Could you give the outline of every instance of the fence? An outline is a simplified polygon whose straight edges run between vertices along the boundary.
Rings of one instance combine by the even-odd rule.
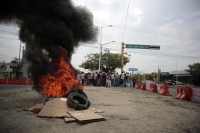
[[[1,78],[0,80],[0,84],[14,84],[25,85],[29,84],[27,85],[33,85],[33,80],[28,78]]]

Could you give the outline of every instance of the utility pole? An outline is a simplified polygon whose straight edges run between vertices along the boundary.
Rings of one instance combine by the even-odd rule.
[[[20,59],[21,47],[21,42],[20,40],[20,44],[19,55],[19,62],[20,64]]]
[[[101,50],[100,59],[101,64],[100,62],[100,69],[102,73],[102,63],[103,65],[102,60],[102,44],[100,47]]]
[[[121,55],[121,74],[123,72],[124,62],[124,43],[122,42]]]
[[[160,82],[160,73],[159,64],[158,67],[158,71],[157,78],[157,82]]]
[[[112,25],[107,25],[109,26],[101,26],[100,29],[101,33],[100,34],[100,44],[99,42],[100,47],[100,51],[99,64],[99,72],[101,70],[102,72],[102,42],[101,44],[102,36],[102,28],[107,27],[112,27]]]
[[[102,46],[101,42],[102,36],[102,27],[99,28],[101,28],[100,41],[100,71],[102,71]]]
[[[176,62],[176,81],[178,81],[177,72],[177,59]]]

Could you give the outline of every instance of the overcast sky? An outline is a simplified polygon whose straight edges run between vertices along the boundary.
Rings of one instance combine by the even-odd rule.
[[[113,52],[121,53],[121,43],[130,44],[155,45],[160,45],[160,50],[131,49],[125,48],[125,52],[131,54],[130,62],[124,67],[125,72],[130,68],[138,68],[138,70],[147,73],[157,70],[159,66],[162,71],[169,72],[176,70],[176,62],[177,64],[177,70],[182,70],[187,69],[189,64],[200,62],[200,0],[129,0],[105,0],[73,0],[74,4],[78,6],[84,6],[92,12],[94,19],[94,24],[102,28],[102,37],[101,42],[104,44],[111,41],[115,41],[115,43],[111,43],[103,46],[103,49],[109,49]],[[19,50],[20,42],[18,39],[18,28],[11,25],[0,25],[0,62],[4,61],[9,62],[15,57],[19,57]],[[83,44],[76,49],[72,57],[72,65],[76,68],[83,70],[78,67],[85,60],[84,56],[91,53],[98,53],[100,50],[99,46],[100,40],[95,44]],[[105,27],[111,25],[114,27]],[[126,22],[126,27],[124,30],[125,24]],[[100,38],[100,33],[98,38]],[[118,72],[120,72],[119,68]],[[8,39],[13,38],[15,39]]]

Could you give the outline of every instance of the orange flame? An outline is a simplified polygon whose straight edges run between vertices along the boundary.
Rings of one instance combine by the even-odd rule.
[[[45,75],[41,77],[38,85],[42,87],[46,96],[61,96],[69,92],[74,85],[75,85],[79,88],[77,89],[83,90],[83,87],[81,83],[76,79],[74,70],[70,64],[65,61],[63,54],[60,54],[58,58],[55,61],[56,64],[58,69],[54,72],[50,74]],[[63,50],[63,48],[60,49]]]

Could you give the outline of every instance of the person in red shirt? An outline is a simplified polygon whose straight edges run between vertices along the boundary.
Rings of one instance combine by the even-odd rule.
[[[133,86],[135,89],[136,79],[134,76],[132,79]]]

